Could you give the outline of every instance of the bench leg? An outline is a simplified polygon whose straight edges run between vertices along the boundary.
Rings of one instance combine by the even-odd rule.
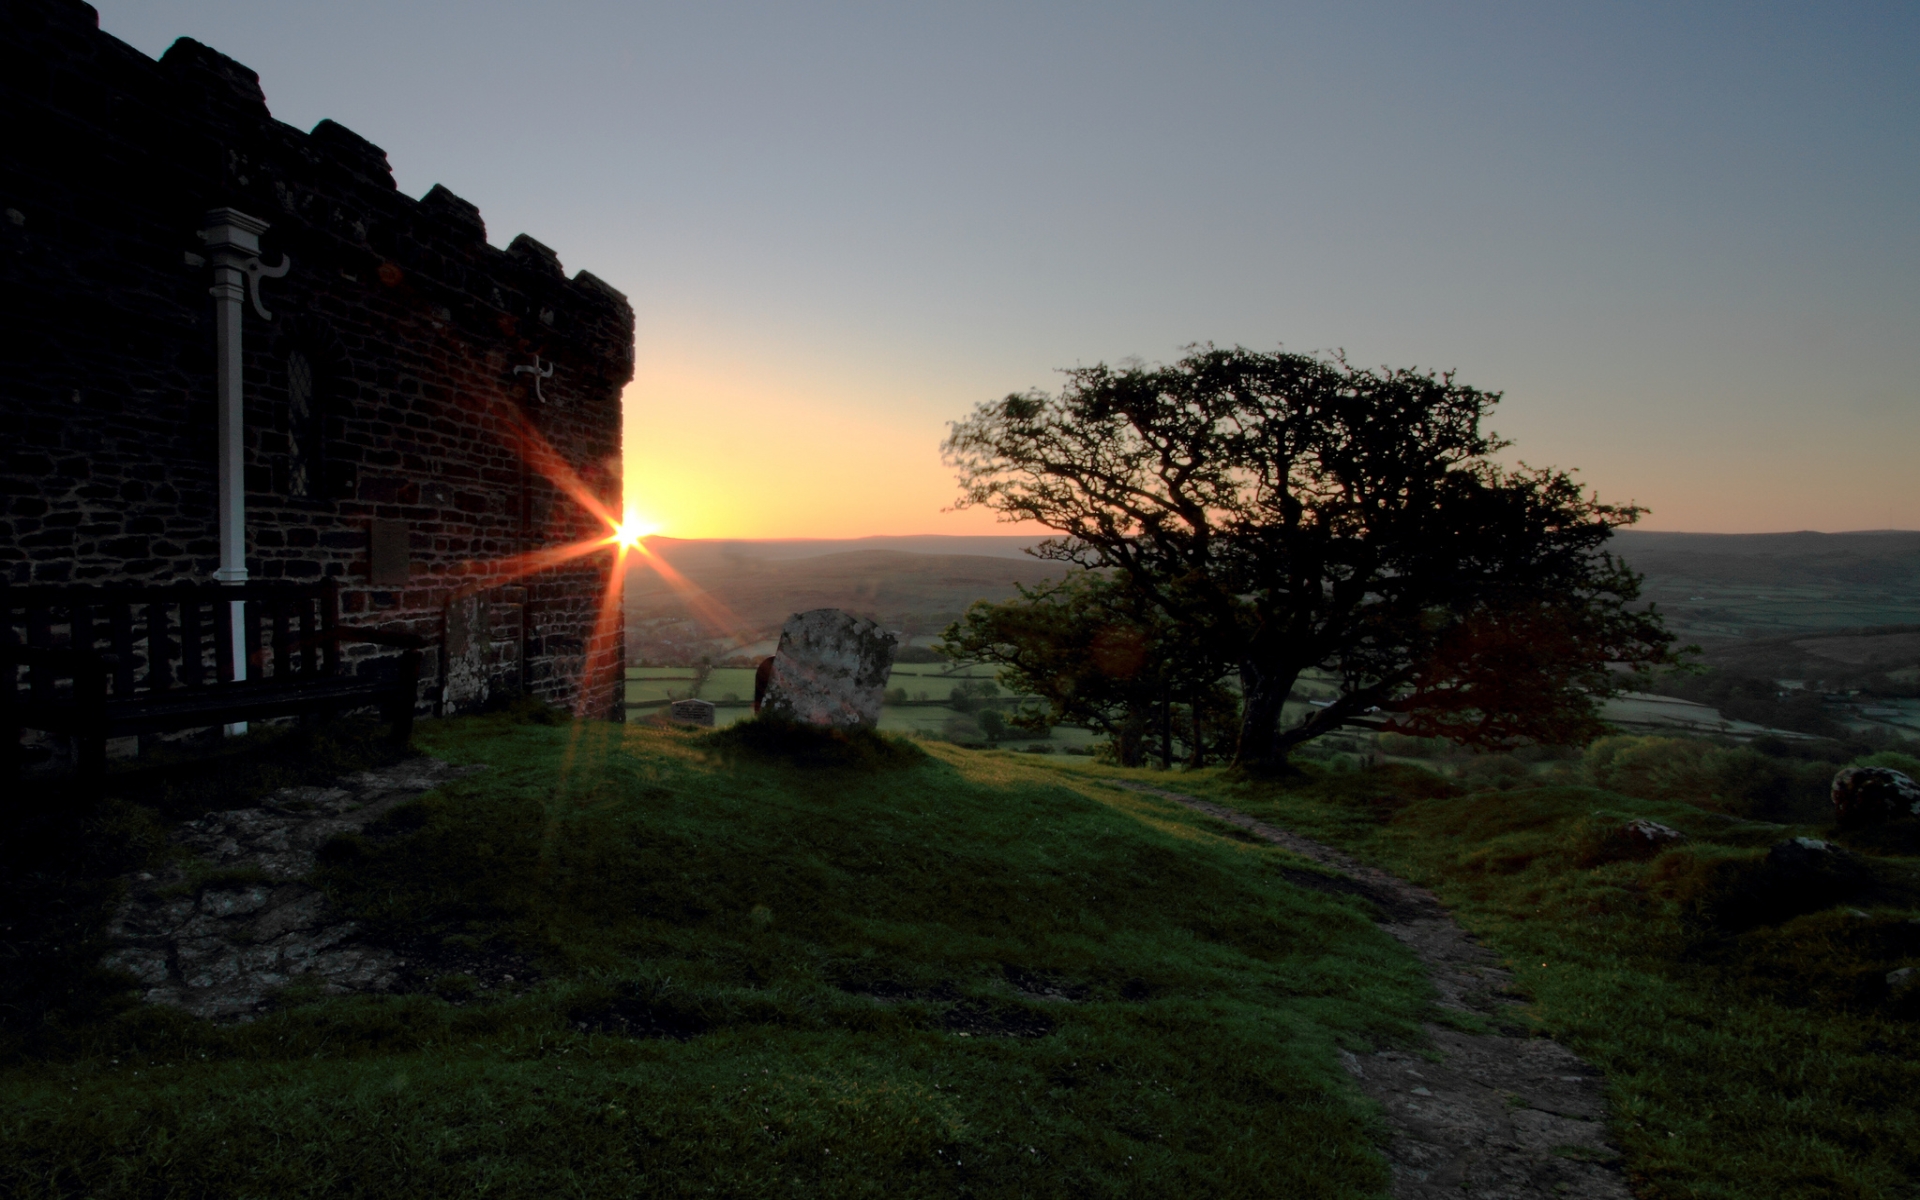
[[[405,748],[410,741],[418,689],[418,678],[422,655],[418,650],[407,650],[402,656],[394,695],[388,706],[386,717],[390,724],[393,740],[398,747]]]

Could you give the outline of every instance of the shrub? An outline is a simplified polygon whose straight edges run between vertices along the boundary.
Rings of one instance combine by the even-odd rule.
[[[1800,856],[1805,862],[1781,855],[1781,849],[1792,850],[1790,842],[1764,855],[1723,856],[1684,850],[1670,852],[1657,862],[1653,877],[1679,905],[1683,921],[1701,933],[1734,933],[1782,922],[1871,894],[1873,877],[1857,858],[1842,852]]]
[[[1527,765],[1513,756],[1502,754],[1472,758],[1459,770],[1459,778],[1462,784],[1473,790],[1506,790],[1529,783],[1533,777]]]
[[[961,744],[979,743],[985,740],[985,733],[980,724],[970,716],[958,712],[946,718],[942,724],[941,735],[945,740]]]
[[[980,701],[997,696],[1000,690],[996,684],[989,680],[970,680],[953,684],[948,701],[948,706],[961,713],[971,713],[980,707]]]
[[[1616,736],[1597,740],[1585,751],[1583,770],[1594,785],[1641,799],[1681,801],[1749,818],[1814,822],[1827,819],[1827,791],[1832,772],[1832,764],[1771,757],[1743,747],[1727,747],[1696,739],[1640,736]]]
[[[1911,754],[1894,751],[1883,751],[1855,759],[1849,765],[1867,767],[1883,767],[1903,772],[1916,781],[1920,781],[1920,757]]]
[[[1429,758],[1439,757],[1445,753],[1449,744],[1440,738],[1422,738],[1384,731],[1378,738],[1378,745],[1381,753],[1396,757]]]

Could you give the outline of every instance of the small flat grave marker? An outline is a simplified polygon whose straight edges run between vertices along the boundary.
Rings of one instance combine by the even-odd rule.
[[[671,704],[669,712],[670,719],[676,722],[711,727],[715,724],[715,705],[711,702],[699,699],[676,700]]]

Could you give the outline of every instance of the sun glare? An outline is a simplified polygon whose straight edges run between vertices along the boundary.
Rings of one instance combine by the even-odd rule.
[[[632,514],[628,514],[626,519],[616,526],[609,540],[623,547],[630,549],[637,548],[643,539],[652,535],[658,531],[658,524]]]

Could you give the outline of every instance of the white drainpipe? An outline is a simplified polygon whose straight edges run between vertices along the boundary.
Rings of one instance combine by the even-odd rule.
[[[249,298],[262,319],[272,319],[259,300],[258,281],[261,276],[275,278],[285,275],[290,265],[284,256],[280,266],[268,270],[259,262],[259,236],[269,224],[229,207],[210,211],[200,235],[209,250],[213,266],[217,340],[219,528],[220,564],[214,579],[224,583],[243,583],[247,580],[244,455],[243,334],[242,300]],[[237,681],[247,679],[244,601],[232,601],[230,614],[232,678]],[[229,736],[246,733],[245,722],[226,725]]]

